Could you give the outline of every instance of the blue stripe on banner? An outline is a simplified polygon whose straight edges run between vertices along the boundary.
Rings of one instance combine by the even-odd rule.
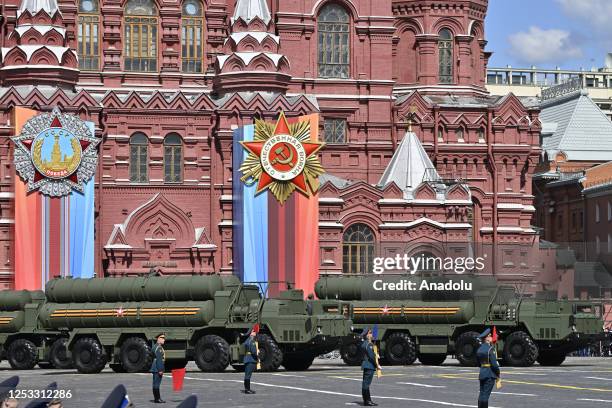
[[[244,183],[240,181],[241,174],[239,170],[243,156],[240,152],[244,149],[239,142],[243,140],[244,128],[239,128],[233,131],[233,144],[232,148],[234,153],[232,166],[233,170],[232,177],[232,206],[233,210],[232,229],[232,257],[233,273],[242,281],[244,281],[244,273],[243,264],[244,254],[242,250],[243,246],[243,212],[242,214],[243,201]]]
[[[95,176],[84,185],[84,194],[74,191],[70,196],[69,222],[70,254],[69,272],[73,277],[84,278],[89,278],[94,277],[94,194]],[[94,131],[94,126],[93,122],[87,122],[88,125],[93,135]]]
[[[240,181],[241,174],[239,170],[240,165],[248,154],[238,142],[243,141],[252,141],[254,137],[254,125],[248,125],[234,133],[234,156],[239,163],[234,163],[233,181],[235,191],[239,193],[234,197],[234,222],[238,225],[234,230],[239,237],[234,248],[234,256],[239,258],[239,267],[237,275],[245,282],[267,282],[268,278],[268,215],[267,192],[256,195],[257,184],[249,186]],[[265,285],[262,289],[265,293],[267,289]]]

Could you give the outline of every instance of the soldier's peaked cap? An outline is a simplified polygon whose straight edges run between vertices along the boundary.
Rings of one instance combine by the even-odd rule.
[[[120,384],[113,389],[107,398],[103,403],[101,408],[120,408],[125,400],[125,396],[127,391],[124,385]]]
[[[19,376],[13,376],[1,382],[0,383],[0,401],[1,401],[6,398],[6,397],[10,392],[11,390],[15,390],[19,383]]]
[[[491,329],[489,328],[485,329],[478,337],[479,338],[481,338],[481,339],[486,337],[491,334]]]
[[[191,395],[180,404],[176,407],[179,408],[197,408],[197,398],[195,395]]]

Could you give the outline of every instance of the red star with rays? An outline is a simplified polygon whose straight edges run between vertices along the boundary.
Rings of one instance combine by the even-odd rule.
[[[281,112],[274,131],[273,136],[282,135],[291,135],[288,122],[283,112]],[[242,145],[250,152],[261,159],[262,157],[262,151],[266,140],[261,141],[247,142],[242,142]],[[280,182],[264,170],[261,175],[257,187],[257,194],[270,186],[273,182]],[[291,183],[300,191],[308,195],[306,179],[302,170],[302,172],[292,179],[285,181]],[[306,159],[315,154],[322,148],[323,144],[314,142],[302,142],[298,141],[302,146],[306,154]]]
[[[125,310],[124,310],[121,305],[120,308],[116,310],[116,313],[117,317],[124,317]]]
[[[384,314],[388,314],[389,312],[389,308],[387,304],[386,304],[382,310],[383,315]]]

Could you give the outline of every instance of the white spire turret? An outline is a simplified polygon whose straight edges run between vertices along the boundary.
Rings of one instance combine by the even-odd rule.
[[[258,17],[267,25],[271,20],[271,14],[267,4],[266,0],[238,0],[232,20],[232,24],[241,17],[246,23],[248,23],[255,18]],[[44,0],[28,0],[31,1],[46,1]]]
[[[49,16],[53,16],[57,12],[59,12],[59,8],[56,0],[22,0],[20,7],[18,11],[18,15],[20,15],[26,11],[29,11],[31,15],[35,15],[37,13],[41,10],[45,10]]]

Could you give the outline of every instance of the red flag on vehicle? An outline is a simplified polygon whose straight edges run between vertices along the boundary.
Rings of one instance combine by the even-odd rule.
[[[258,323],[254,325],[251,331],[253,331],[257,334],[259,333],[260,327],[259,323]]]
[[[173,369],[172,371],[173,391],[177,392],[182,390],[183,388],[183,384],[186,371],[185,367],[179,369]]]
[[[497,331],[495,326],[493,327],[492,336],[492,342],[495,343],[497,342],[498,338],[498,336]]]

